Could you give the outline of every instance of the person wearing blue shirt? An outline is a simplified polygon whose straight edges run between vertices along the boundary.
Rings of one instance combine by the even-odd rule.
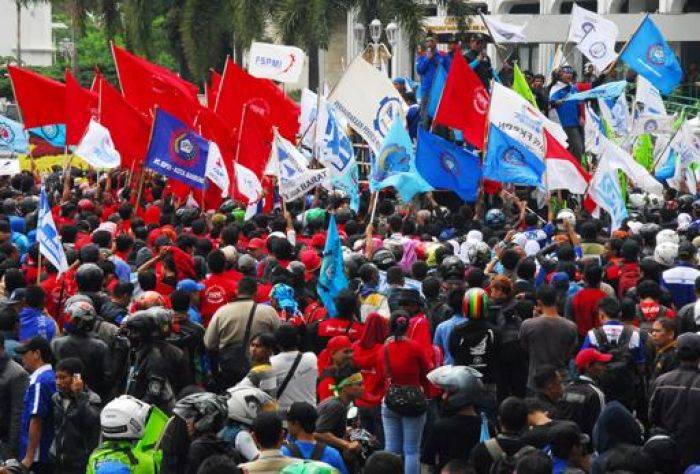
[[[19,457],[23,465],[34,473],[41,474],[54,472],[50,450],[54,435],[54,429],[51,399],[56,390],[55,376],[50,363],[52,358],[49,342],[44,337],[34,337],[18,347],[15,351],[21,355],[24,367],[31,374],[24,398],[24,403],[21,420],[19,443]]]
[[[176,285],[176,289],[190,294],[190,307],[188,311],[188,320],[192,323],[202,324],[202,319],[200,311],[198,309],[199,298],[200,293],[206,286],[191,279],[183,279]]]
[[[563,474],[567,472],[585,472],[581,469],[587,464],[585,460],[586,456],[586,452],[585,448],[590,440],[588,436],[582,432],[579,426],[575,422],[562,420],[552,426],[549,433],[551,443],[549,447],[553,465],[552,474]]]
[[[40,336],[50,341],[60,332],[55,320],[46,314],[44,310],[45,300],[45,294],[41,287],[33,285],[25,289],[16,289],[9,298],[14,301],[22,299],[23,308],[19,312],[20,325],[19,332],[19,340],[22,342],[30,339],[36,336]]]
[[[449,342],[453,329],[458,325],[466,321],[466,319],[461,311],[457,311],[452,317],[441,323],[436,327],[434,338],[434,344],[438,346],[442,349],[444,356],[444,365],[450,365],[454,363],[454,359],[449,349]],[[461,297],[461,292],[457,301],[457,308],[461,308]],[[454,311],[455,308],[451,303],[450,306]]]
[[[568,101],[564,100],[567,96],[580,92],[579,87],[573,82],[574,78],[574,69],[570,66],[564,66],[560,69],[558,82],[551,87],[550,94],[550,101],[554,104],[560,122],[568,138],[569,151],[575,156],[580,159],[584,150],[583,136],[579,118],[579,100],[572,100]]]
[[[313,435],[318,415],[316,408],[305,402],[294,402],[287,411],[286,415],[289,437],[288,442],[282,448],[282,452],[285,456],[309,460],[321,461],[335,468],[342,474],[348,474],[347,468],[338,450],[333,447],[316,441]]]
[[[695,288],[695,280],[700,276],[700,272],[695,265],[695,249],[692,243],[688,242],[682,242],[678,248],[678,259],[675,266],[667,270],[662,273],[662,286],[670,293],[676,308],[681,308],[686,305],[696,301]]]
[[[430,92],[437,69],[443,63],[444,55],[436,49],[437,44],[434,37],[427,37],[424,51],[420,53],[416,60],[416,71],[421,77],[420,90],[422,99],[421,102],[421,118],[425,121],[427,117],[427,107],[429,100]]]

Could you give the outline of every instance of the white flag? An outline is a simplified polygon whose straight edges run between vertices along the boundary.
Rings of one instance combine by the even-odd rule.
[[[403,113],[406,104],[387,76],[371,65],[358,55],[349,66],[328,99],[336,112],[344,117],[352,128],[369,144],[371,150],[376,154],[380,148],[383,140],[392,124],[395,113]]]
[[[518,43],[527,42],[524,33],[525,25],[515,25],[498,20],[491,16],[482,15],[482,19],[486,24],[487,28],[495,43]]]
[[[80,143],[73,154],[81,158],[90,165],[96,168],[114,168],[120,165],[121,161],[120,153],[115,148],[109,130],[95,120],[91,120],[87,130]]]
[[[674,122],[676,118],[675,115],[666,115],[642,114],[634,118],[632,130],[630,135],[636,137],[645,133],[656,135],[668,134],[672,132]]]
[[[588,102],[585,107],[585,122],[584,126],[585,150],[590,153],[597,155],[600,153],[600,146],[601,138],[603,135],[601,128],[601,119],[596,115],[591,106]]]
[[[601,72],[616,59],[615,46],[619,30],[616,24],[595,13],[580,7],[574,3],[572,10],[568,40],[577,44],[577,48],[593,63],[597,70]]]
[[[669,147],[671,149],[677,153],[681,167],[686,168],[693,163],[700,163],[700,139],[694,135],[692,128],[686,120],[681,126],[671,141]]]
[[[646,114],[666,116],[667,114],[665,105],[659,91],[652,85],[650,81],[645,78],[641,75],[638,75],[635,101],[642,114]],[[637,112],[635,109],[635,116]]]
[[[275,130],[275,136],[273,144],[270,162],[268,163],[268,167],[277,166],[277,171],[275,174],[279,179],[279,191],[282,198],[286,201],[292,201],[302,196],[314,188],[319,185],[326,186],[329,184],[329,172],[327,168],[319,169],[309,169],[305,162],[306,160],[296,147],[282,137]]]
[[[263,191],[262,186],[258,178],[254,172],[248,168],[235,162],[234,165],[236,184],[236,188],[238,192],[247,198],[249,203],[255,203],[262,197]]]
[[[663,190],[663,186],[640,164],[634,160],[630,154],[625,151],[619,146],[604,136],[601,140],[601,164],[606,163],[610,168],[623,171],[632,181],[634,185],[649,193],[661,195]]]
[[[299,118],[300,126],[300,132],[302,135],[302,144],[309,148],[313,148],[314,134],[315,136],[314,125],[317,119],[318,109],[317,111],[318,101],[317,94],[305,87],[302,91],[300,105],[301,110]]]
[[[545,139],[543,130],[545,129],[562,144],[567,145],[567,137],[561,126],[546,117],[535,107],[514,91],[498,83],[494,83],[491,98],[491,106],[489,110],[489,120],[505,133],[522,143],[538,156],[543,158],[545,150]]]
[[[60,236],[55,225],[49,205],[45,189],[42,185],[40,196],[36,238],[39,245],[39,249],[42,255],[57,269],[59,274],[67,271],[69,267],[67,261],[66,255],[62,245]]]
[[[218,145],[214,142],[210,141],[206,167],[206,177],[208,178],[222,191],[221,196],[224,197],[228,196],[230,183],[230,179]]]
[[[598,206],[610,214],[611,218],[611,233],[621,227],[623,221],[628,215],[620,186],[616,168],[610,165],[607,159],[603,157],[600,162],[592,179],[589,188],[589,195]]]
[[[289,46],[257,42],[253,42],[250,49],[248,68],[248,72],[255,77],[270,79],[275,81],[287,83],[294,83],[298,82],[303,69],[305,54],[300,48]]]
[[[625,137],[629,134],[630,122],[630,116],[625,94],[621,94],[610,108],[606,99],[599,98],[598,101],[601,116],[613,130],[618,137]]]

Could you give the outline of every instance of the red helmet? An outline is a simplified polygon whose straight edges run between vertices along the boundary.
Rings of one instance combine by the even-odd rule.
[[[81,211],[94,211],[95,207],[94,203],[90,200],[88,199],[81,199],[78,203],[78,209]]]

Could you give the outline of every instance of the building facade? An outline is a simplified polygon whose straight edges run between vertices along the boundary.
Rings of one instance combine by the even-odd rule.
[[[23,63],[32,66],[51,66],[53,58],[52,23],[52,12],[50,2],[38,2],[21,10],[21,46]],[[17,12],[14,0],[0,0],[0,57],[17,57]]]

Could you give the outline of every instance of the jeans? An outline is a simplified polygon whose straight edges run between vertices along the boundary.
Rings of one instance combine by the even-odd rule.
[[[421,440],[424,426],[426,422],[426,415],[425,413],[418,417],[403,417],[390,410],[383,402],[381,409],[385,440],[385,449],[390,452],[401,455],[403,453],[404,461],[404,474],[420,474],[420,452]]]

